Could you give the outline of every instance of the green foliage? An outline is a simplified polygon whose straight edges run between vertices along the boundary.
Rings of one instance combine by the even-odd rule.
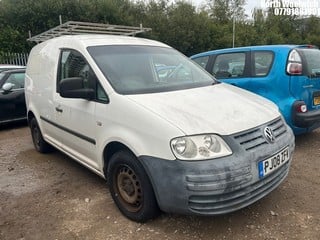
[[[141,36],[164,42],[179,50],[188,56],[200,52],[213,49],[232,47],[233,19],[235,19],[235,46],[288,43],[299,44],[303,43],[314,44],[320,46],[320,19],[316,17],[300,18],[288,16],[275,16],[271,8],[266,16],[262,10],[255,10],[252,19],[247,19],[244,10],[245,0],[208,0],[207,5],[202,8],[197,8],[188,1],[152,0],[147,1],[139,0],[16,0],[0,0],[0,52],[25,52],[30,50],[33,44],[26,41],[30,30],[33,36],[59,25],[59,16],[61,15],[63,22],[71,20],[76,21],[96,22],[125,25],[151,27],[152,31]]]

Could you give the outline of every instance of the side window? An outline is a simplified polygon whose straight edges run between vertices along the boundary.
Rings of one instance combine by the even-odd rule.
[[[208,62],[209,58],[209,56],[203,56],[205,57],[201,57],[193,59],[192,60],[201,66],[201,67],[205,69],[206,66]]]
[[[6,81],[6,83],[10,83],[14,84],[13,90],[14,89],[19,89],[24,88],[24,81],[25,73],[12,73],[8,78]]]
[[[109,101],[108,97],[103,88],[98,81],[97,88],[97,100],[103,102],[109,102]]]
[[[254,51],[252,57],[253,55],[253,76],[256,77],[260,77],[267,76],[269,72],[272,65],[273,60],[274,56],[273,52],[269,51]]]
[[[108,98],[104,90],[100,84],[96,76],[91,68],[82,55],[78,52],[74,50],[66,49],[67,50],[62,50],[60,58],[59,67],[58,77],[57,82],[57,92],[59,92],[59,84],[61,80],[68,78],[77,77],[81,77],[83,80],[83,88],[86,89],[88,88],[96,90],[96,100],[104,102],[108,102]]]
[[[245,57],[246,57],[245,53],[241,52],[243,53],[234,53],[222,54],[217,56],[212,69],[211,74],[217,78],[217,79],[222,78],[231,78],[242,77],[244,73],[245,61]]]
[[[92,86],[93,88],[95,79],[93,78],[89,79],[89,71],[91,70],[89,66],[86,62],[83,56],[79,53],[73,50],[63,50],[61,54],[59,70],[58,82],[57,86],[58,85],[60,81],[66,78],[78,77],[82,77],[84,81],[84,87],[86,88]],[[59,92],[59,89],[56,90]]]

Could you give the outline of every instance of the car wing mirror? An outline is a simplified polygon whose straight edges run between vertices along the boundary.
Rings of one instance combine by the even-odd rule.
[[[2,90],[3,89],[5,93],[7,93],[11,91],[12,91],[12,90],[15,85],[16,84],[10,83],[6,83],[2,86]]]
[[[59,85],[60,93],[61,97],[68,98],[78,98],[90,100],[94,99],[95,95],[95,93],[94,89],[86,88],[84,86],[83,78],[79,77],[73,77],[71,78],[67,78],[60,81]]]

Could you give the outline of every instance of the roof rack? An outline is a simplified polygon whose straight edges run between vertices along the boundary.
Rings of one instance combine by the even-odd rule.
[[[69,21],[49,30],[37,35],[28,38],[27,41],[32,41],[38,43],[45,41],[49,39],[64,35],[69,35],[92,34],[106,34],[119,35],[134,36],[139,33],[147,32],[153,30],[150,28],[144,28],[141,23],[139,27],[127,26],[119,25],[115,25],[99,23],[82,22],[74,21]]]

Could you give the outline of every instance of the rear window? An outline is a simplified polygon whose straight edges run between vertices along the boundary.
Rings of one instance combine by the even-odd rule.
[[[299,49],[299,53],[301,53],[304,58],[306,62],[306,65],[307,75],[309,75],[312,77],[320,77],[320,50],[316,49]]]
[[[253,52],[253,76],[256,77],[260,77],[267,76],[269,72],[272,65],[273,60],[274,56],[273,52],[269,51],[257,51]]]

